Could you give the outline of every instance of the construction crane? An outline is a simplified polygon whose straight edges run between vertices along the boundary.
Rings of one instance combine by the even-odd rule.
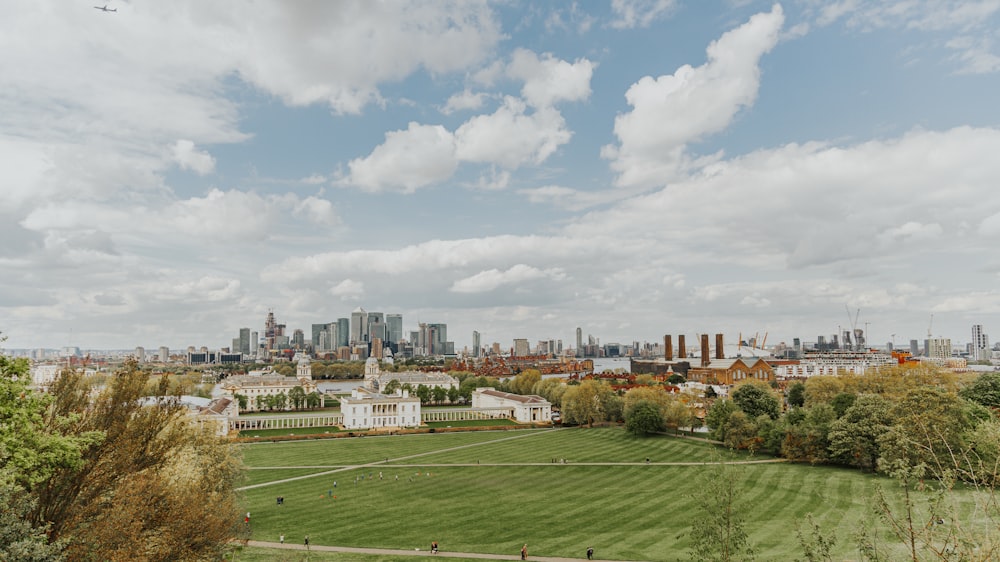
[[[927,333],[927,337],[928,339],[932,339],[932,329],[934,316],[931,312]]]

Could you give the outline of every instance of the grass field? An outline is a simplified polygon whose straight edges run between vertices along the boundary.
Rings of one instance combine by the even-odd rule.
[[[676,560],[688,558],[687,530],[698,521],[693,499],[695,476],[721,455],[729,460],[748,460],[705,443],[671,437],[631,438],[619,428],[574,428],[414,435],[246,445],[244,458],[249,467],[290,467],[285,469],[250,470],[250,483],[259,484],[323,471],[327,474],[245,490],[246,507],[253,515],[253,539],[273,542],[283,532],[289,542],[298,542],[307,533],[314,544],[405,549],[424,548],[434,539],[450,552],[513,553],[525,542],[536,555],[576,557],[591,543],[602,558],[628,560]],[[846,469],[777,463],[737,465],[743,475],[752,513],[746,528],[758,549],[758,560],[792,560],[802,555],[793,530],[811,512],[823,528],[839,537],[835,559],[858,559],[852,536],[863,517],[875,478]],[[275,505],[278,494],[285,498],[283,506]]]

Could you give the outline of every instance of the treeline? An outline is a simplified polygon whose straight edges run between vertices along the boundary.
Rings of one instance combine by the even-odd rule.
[[[717,399],[708,411],[705,420],[713,436],[732,448],[763,452],[802,462],[839,464],[889,474],[898,469],[916,470],[918,476],[939,478],[946,475],[965,481],[993,485],[1000,465],[1000,421],[992,410],[1000,406],[1000,373],[986,373],[965,384],[954,374],[929,365],[914,368],[892,367],[861,375],[819,376],[791,384],[783,394],[766,384],[749,383],[736,387],[730,399]]]
[[[31,380],[27,361],[0,356],[0,560],[37,561],[81,560],[220,560],[230,540],[238,535],[241,523],[235,488],[243,470],[238,450],[208,429],[189,423],[186,409],[171,392],[170,376],[162,376],[151,396],[147,396],[147,375],[130,361],[97,386],[78,372],[65,371],[46,395],[27,388]]]

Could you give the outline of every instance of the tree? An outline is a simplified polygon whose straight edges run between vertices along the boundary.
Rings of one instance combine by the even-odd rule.
[[[789,386],[787,392],[787,401],[790,407],[803,407],[805,403],[805,390],[806,388],[804,383],[797,381]]]
[[[218,559],[233,535],[240,511],[234,487],[243,470],[237,447],[190,421],[181,402],[166,394],[170,382],[164,378],[152,403],[142,398],[146,377],[131,361],[114,374],[105,389],[95,396],[81,374],[65,372],[51,389],[55,400],[47,413],[47,422],[59,425],[70,436],[102,435],[83,450],[80,467],[63,467],[33,489],[39,500],[31,515],[32,523],[51,522],[50,539],[66,539],[69,558],[81,560],[184,560]]]
[[[531,393],[535,385],[542,379],[541,372],[535,369],[527,369],[514,377],[509,383],[511,392],[517,394],[526,395]]]
[[[248,397],[244,395],[236,393],[238,394],[234,394],[234,398],[238,404],[239,411],[246,411],[248,407]]]
[[[829,435],[830,444],[829,448],[832,458],[840,462],[866,470],[875,470],[881,453],[879,440],[894,424],[894,418],[890,412],[891,405],[887,399],[873,394],[862,394],[844,414],[831,424]]]
[[[416,390],[416,394],[422,404],[428,403],[431,397],[431,390],[427,385],[419,384]]]
[[[432,395],[435,402],[440,404],[444,402],[447,397],[447,390],[443,387],[439,386],[435,386],[432,390]]]
[[[385,386],[382,391],[386,394],[391,394],[402,388],[399,379],[391,379]]]
[[[772,419],[778,418],[781,409],[780,402],[771,390],[766,384],[755,381],[749,381],[738,386],[732,393],[732,402],[750,418],[755,418],[761,415],[767,415]]]
[[[458,402],[460,395],[459,390],[457,386],[452,386],[448,388],[447,395],[448,401],[453,404]]]
[[[729,419],[726,424],[726,434],[723,440],[726,446],[733,449],[744,449],[753,452],[759,450],[762,440],[759,435],[757,425],[742,410],[735,410],[730,415]],[[763,419],[768,417],[766,415],[762,415]]]
[[[705,422],[710,431],[713,438],[721,441],[725,441],[729,419],[731,414],[737,409],[734,403],[728,399],[717,399],[706,413]]]
[[[663,432],[666,428],[663,415],[659,405],[651,401],[646,400],[642,400],[631,405],[625,412],[625,428],[627,432],[637,436],[643,436],[655,433]]]
[[[838,418],[843,416],[846,411],[854,404],[857,398],[855,394],[847,392],[836,394],[830,402],[830,404],[834,410]]]
[[[318,392],[314,391],[305,396],[306,405],[308,408],[313,409],[322,406],[323,398]]]
[[[0,560],[31,562],[56,562],[64,560],[63,550],[65,546],[64,542],[49,543],[46,532],[48,527],[33,527],[28,518],[35,505],[35,500],[24,490],[11,483],[0,483]]]
[[[306,394],[302,386],[296,386],[288,391],[288,399],[291,403],[292,407],[296,410],[302,408],[305,402],[305,396]]]
[[[280,392],[276,395],[274,395],[274,406],[280,410],[285,410],[288,404],[289,399],[288,395],[284,392]]]
[[[569,387],[563,396],[562,407],[563,423],[576,424],[584,424],[591,426],[595,421],[603,419],[600,396],[603,388],[607,386],[599,381],[589,379],[582,381],[578,386]]]
[[[734,465],[719,462],[700,474],[696,488],[697,492],[689,496],[695,501],[697,513],[691,518],[696,522],[689,532],[693,560],[705,562],[753,561],[755,553],[745,528],[747,506],[743,498],[742,480]]]
[[[990,408],[1000,408],[1000,372],[988,372],[981,375],[971,384],[960,391],[960,395],[964,398]]]
[[[689,427],[693,424],[694,416],[689,406],[680,400],[672,399],[663,410],[664,421],[666,426],[678,432],[681,427]]]
[[[686,382],[686,378],[682,375],[678,373],[673,373],[667,380],[668,383],[674,385],[679,385]]]

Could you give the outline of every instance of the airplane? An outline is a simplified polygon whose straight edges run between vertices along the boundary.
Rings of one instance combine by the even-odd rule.
[[[95,9],[101,10],[105,12],[117,12],[117,9],[109,9],[107,5],[107,4],[102,7],[98,6],[94,6]]]

